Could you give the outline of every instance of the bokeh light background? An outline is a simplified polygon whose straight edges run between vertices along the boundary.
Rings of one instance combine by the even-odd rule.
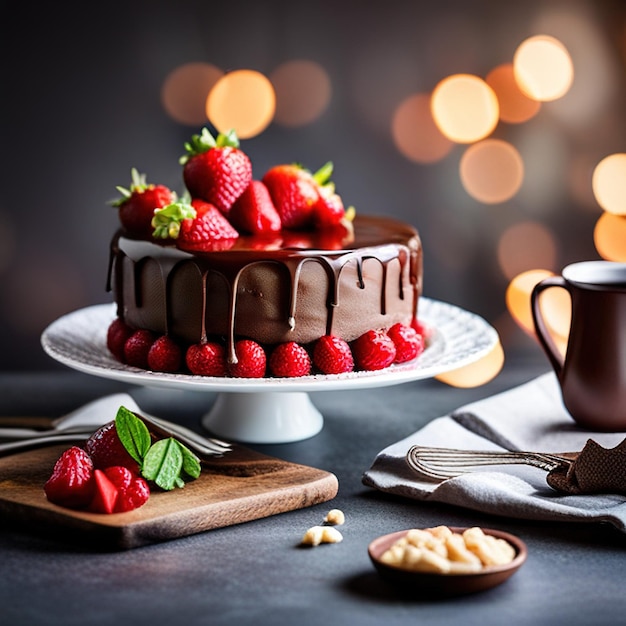
[[[445,380],[451,384],[477,385],[494,375],[507,357],[544,359],[532,332],[528,294],[536,282],[572,262],[600,258],[626,262],[626,6],[622,1],[530,0],[520,3],[492,0],[357,2],[207,2],[203,1],[153,2],[130,0],[93,5],[85,15],[51,3],[4,2],[0,41],[2,64],[2,194],[0,198],[0,368],[40,370],[58,367],[39,347],[40,332],[60,315],[82,307],[112,300],[105,290],[109,241],[118,221],[108,202],[117,196],[116,185],[128,186],[132,166],[147,174],[148,180],[183,191],[179,159],[185,142],[205,124],[221,130],[236,127],[258,178],[273,164],[298,161],[313,170],[332,159],[336,186],[344,201],[363,214],[386,214],[413,223],[422,234],[425,256],[425,295],[477,312],[497,328],[502,342],[485,360],[485,371]],[[548,293],[542,301],[550,326],[563,346],[570,312],[563,295]]]

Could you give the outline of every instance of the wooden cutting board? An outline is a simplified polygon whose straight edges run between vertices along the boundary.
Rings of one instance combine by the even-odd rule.
[[[145,505],[133,511],[119,514],[100,514],[70,510],[47,502],[43,487],[61,453],[70,446],[65,444],[32,450],[0,458],[0,519],[48,534],[53,532],[105,548],[126,549],[177,538],[217,528],[224,527],[314,505],[334,498],[338,490],[338,481],[334,474],[319,469],[292,463],[264,455],[242,446],[235,446],[233,451],[204,468],[199,478],[186,484],[184,488],[166,492],[154,491]]]

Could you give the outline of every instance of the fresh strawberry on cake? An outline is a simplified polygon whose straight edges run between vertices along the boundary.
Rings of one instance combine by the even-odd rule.
[[[158,372],[174,371],[197,376],[255,378],[263,376],[291,378],[312,375],[344,375],[354,371],[377,371],[416,360],[425,347],[424,326],[418,315],[422,284],[422,245],[416,228],[392,218],[357,214],[352,206],[347,208],[332,179],[334,166],[330,160],[314,172],[299,164],[283,163],[270,167],[261,175],[253,176],[252,165],[233,131],[214,135],[206,128],[186,142],[181,174],[185,188],[178,198],[152,212],[150,240],[130,232],[123,224],[112,240],[107,289],[112,290],[118,313],[106,337],[112,356],[128,365]]]

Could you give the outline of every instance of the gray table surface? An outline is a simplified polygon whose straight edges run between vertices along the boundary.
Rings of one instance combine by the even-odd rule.
[[[108,624],[160,625],[223,624],[443,624],[626,624],[626,596],[622,579],[626,562],[626,537],[608,525],[542,523],[488,516],[455,507],[406,501],[362,486],[361,477],[381,449],[462,405],[522,383],[547,370],[543,361],[512,361],[492,383],[473,389],[455,389],[431,379],[380,389],[312,393],[311,397],[326,419],[322,433],[308,440],[291,444],[250,446],[278,457],[332,471],[339,479],[339,494],[331,502],[259,520],[124,552],[108,552],[28,531],[0,520],[0,621],[1,625]],[[367,556],[367,544],[379,535],[405,528],[438,525],[493,527],[517,534],[528,544],[529,556],[523,568],[503,585],[483,593],[447,600],[421,600],[400,595],[376,574]],[[214,399],[211,394],[157,391],[129,386],[61,369],[37,374],[0,374],[0,414],[59,415],[108,392],[129,391],[144,410],[179,421],[200,430],[200,420]],[[343,543],[305,550],[297,547],[303,532],[336,506],[346,512]]]

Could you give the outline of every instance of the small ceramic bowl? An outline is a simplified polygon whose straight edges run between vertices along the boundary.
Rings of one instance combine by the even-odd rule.
[[[514,574],[526,560],[527,552],[526,544],[517,537],[502,531],[482,528],[484,533],[506,540],[514,547],[516,555],[510,563],[503,565],[485,567],[481,572],[460,574],[442,574],[411,571],[381,562],[380,558],[386,550],[402,537],[407,534],[408,530],[399,531],[379,537],[371,542],[368,548],[368,554],[373,564],[381,576],[388,582],[405,592],[425,597],[434,596],[449,596],[469,594],[486,590],[501,584]],[[449,527],[454,532],[461,533],[467,529],[456,527]]]

